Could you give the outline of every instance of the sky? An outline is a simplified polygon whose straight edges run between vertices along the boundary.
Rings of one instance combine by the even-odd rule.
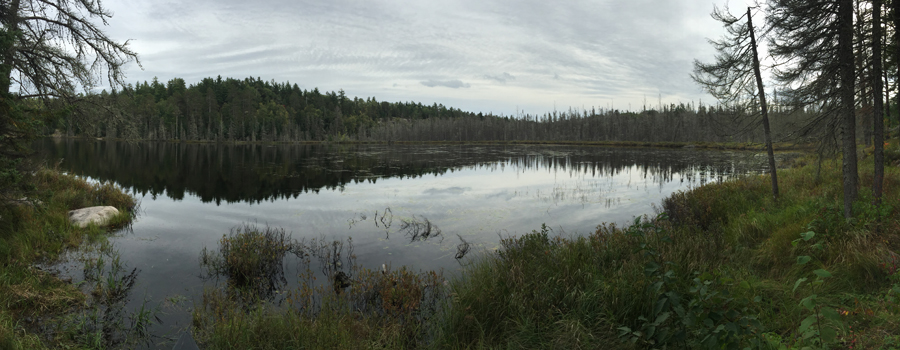
[[[103,6],[114,14],[104,31],[117,41],[130,40],[130,47],[138,53],[143,69],[132,63],[126,68],[127,82],[150,81],[156,76],[162,83],[178,76],[191,85],[205,77],[260,78],[267,81],[289,82],[307,90],[336,91],[342,88],[348,97],[375,98],[379,101],[437,103],[467,111],[511,115],[522,112],[536,114],[572,108],[638,110],[646,103],[649,109],[660,103],[715,103],[690,77],[694,58],[709,63],[715,53],[706,38],[719,39],[725,32],[709,15],[714,5],[725,6],[724,0],[598,0],[592,1],[500,0],[384,1],[318,0],[204,0],[182,1],[152,0],[104,0]]]

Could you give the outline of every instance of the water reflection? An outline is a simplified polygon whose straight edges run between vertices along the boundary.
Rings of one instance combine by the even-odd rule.
[[[73,283],[85,294],[84,303],[76,303],[60,317],[45,323],[36,324],[43,333],[70,337],[75,343],[98,348],[120,349],[144,347],[165,336],[161,334],[152,334],[150,330],[160,322],[161,306],[159,301],[135,300],[134,288],[140,276],[140,269],[133,267],[123,259],[116,247],[105,240],[98,243],[84,243],[80,250],[67,252],[59,261],[52,265],[39,265],[42,270],[50,271]],[[81,270],[80,274],[74,270]]]
[[[605,148],[601,147],[495,146],[337,145],[273,145],[187,144],[159,142],[129,142],[58,139],[42,139],[35,148],[48,160],[63,159],[61,167],[71,172],[101,180],[114,181],[143,195],[164,195],[177,200],[183,199],[186,193],[196,195],[204,202],[242,202],[257,203],[297,197],[304,193],[327,190],[343,190],[347,184],[366,182],[373,183],[386,178],[417,178],[428,175],[442,175],[466,169],[488,170],[492,172],[513,169],[520,171],[543,169],[550,172],[595,178],[615,176],[631,168],[636,168],[635,176],[659,185],[673,180],[675,174],[686,175],[681,181],[694,181],[694,176],[702,184],[710,178],[717,179],[737,173],[762,170],[762,163],[749,157],[737,160],[730,152]],[[424,189],[423,193],[435,197],[462,195],[472,187],[456,186]],[[544,200],[556,201],[561,196],[579,196],[579,188],[562,189],[558,193],[538,194]]]
[[[538,229],[561,235],[592,233],[601,222],[625,223],[637,215],[652,214],[652,206],[673,192],[734,175],[764,171],[763,159],[748,153],[690,150],[544,146],[231,145],[109,142],[105,141],[45,139],[35,145],[51,165],[62,157],[61,170],[103,181],[111,181],[135,192],[144,211],[129,234],[113,238],[127,264],[142,271],[134,288],[148,295],[153,305],[160,305],[168,296],[181,295],[187,300],[200,300],[211,281],[197,276],[219,276],[218,287],[241,286],[256,298],[288,301],[303,310],[315,310],[316,301],[304,290],[292,296],[284,293],[288,286],[324,287],[349,294],[370,276],[351,269],[353,265],[382,277],[403,271],[438,270],[456,271],[478,252],[497,248],[502,237],[516,236]],[[266,247],[273,258],[249,256],[242,268],[209,269],[196,263],[206,248],[207,259],[224,259],[222,238],[248,222],[281,229],[287,240]],[[178,331],[193,324],[188,310],[160,314],[165,323],[154,334]],[[360,306],[381,310],[393,304],[357,290]],[[247,239],[233,235],[225,250],[233,251]],[[128,306],[138,310],[142,305],[133,302]]]

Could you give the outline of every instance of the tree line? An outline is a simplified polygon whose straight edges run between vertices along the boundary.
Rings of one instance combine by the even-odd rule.
[[[750,22],[753,10],[748,8],[746,22],[723,11],[719,17],[731,35],[713,44],[720,54],[713,65],[725,80],[695,75],[719,99],[715,107],[692,102],[631,111],[592,108],[508,116],[468,112],[436,104],[428,105],[410,102],[380,102],[373,99],[348,98],[343,91],[325,93],[300,89],[297,85],[259,79],[207,78],[189,85],[181,78],[126,85],[122,67],[131,60],[140,63],[128,44],[110,40],[96,23],[104,23],[112,16],[97,2],[62,0],[16,0],[0,3],[0,106],[0,196],[16,198],[23,183],[22,161],[31,138],[43,134],[146,140],[265,141],[353,140],[398,141],[562,140],[583,141],[744,141],[809,139],[841,151],[844,171],[846,216],[850,216],[850,205],[858,196],[857,139],[874,146],[876,195],[878,199],[883,175],[883,139],[895,121],[884,117],[895,114],[900,70],[900,0],[772,0],[758,4],[757,11],[764,11],[764,20],[755,27]],[[760,68],[756,48],[765,44],[775,65]],[[760,69],[772,74],[776,88],[767,93],[760,82]],[[97,94],[80,94],[105,79],[114,90]],[[769,107],[772,126],[768,133],[759,117]],[[747,84],[751,65],[759,84]],[[757,62],[747,65],[751,50]],[[773,172],[773,193],[777,197]]]
[[[296,84],[267,81],[257,78],[233,79],[220,77],[206,78],[195,84],[188,85],[182,78],[174,78],[163,84],[157,80],[125,85],[119,90],[84,96],[77,109],[83,113],[61,115],[46,124],[46,132],[60,132],[70,136],[78,136],[154,140],[249,141],[306,141],[344,139],[364,139],[377,124],[394,119],[416,120],[435,118],[481,117],[481,115],[437,104],[427,105],[411,102],[380,102],[373,98],[347,97],[343,90],[321,93],[318,88],[303,90]]]
[[[125,85],[122,89],[84,96],[72,113],[54,115],[44,125],[44,133],[81,137],[139,140],[286,142],[340,140],[375,141],[563,141],[716,142],[762,142],[763,134],[760,124],[735,123],[747,112],[731,107],[705,105],[692,102],[644,107],[639,111],[624,111],[604,108],[574,109],[537,114],[500,115],[469,112],[435,103],[430,105],[413,102],[384,102],[373,98],[347,97],[343,90],[328,92],[301,89],[298,85],[252,78],[239,79],[218,77],[202,79],[199,83],[188,85],[182,78],[174,78],[164,84],[156,80]],[[815,112],[787,113],[776,109],[775,128],[777,140],[792,140],[797,124],[802,124]]]

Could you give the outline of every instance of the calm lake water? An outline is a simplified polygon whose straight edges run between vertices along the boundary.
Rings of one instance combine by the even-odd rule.
[[[146,299],[150,305],[168,305],[170,300],[185,299],[180,307],[165,307],[161,319],[165,322],[153,330],[160,336],[175,337],[190,324],[190,304],[198,301],[204,287],[216,285],[214,280],[203,279],[199,256],[204,247],[216,250],[219,239],[233,227],[247,222],[283,228],[295,239],[345,240],[351,237],[358,265],[375,269],[384,264],[424,270],[442,269],[449,274],[459,271],[468,259],[456,260],[457,247],[463,240],[470,243],[474,252],[497,249],[500,236],[522,235],[547,225],[558,236],[589,234],[602,222],[627,223],[637,215],[654,214],[654,206],[671,193],[740,174],[764,172],[764,158],[755,153],[678,149],[620,148],[553,146],[407,145],[240,145],[148,143],[46,139],[34,147],[51,165],[59,161],[61,170],[97,181],[115,182],[140,200],[140,214],[131,229],[117,233],[112,240],[124,264],[139,271],[128,307],[136,307]],[[417,237],[412,229],[423,223],[431,223],[431,238]],[[77,282],[79,269],[62,270]],[[297,273],[287,266],[285,272],[289,279]]]

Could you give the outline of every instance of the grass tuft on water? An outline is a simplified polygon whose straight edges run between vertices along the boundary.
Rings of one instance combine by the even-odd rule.
[[[437,272],[414,272],[404,267],[392,270],[386,265],[378,272],[355,265],[352,241],[328,240],[323,237],[310,240],[292,240],[280,229],[245,224],[237,227],[219,241],[219,250],[203,250],[200,263],[211,273],[226,277],[226,283],[206,290],[193,313],[193,333],[198,342],[209,349],[255,348],[278,349],[313,348],[416,348],[424,346],[431,337],[428,326],[435,317],[445,297],[443,276]],[[282,265],[287,252],[296,256],[301,267],[298,286],[287,286],[284,282]],[[273,292],[258,293],[253,281],[259,281]]]
[[[228,235],[224,235],[219,241],[219,251],[212,251],[204,248],[200,255],[201,266],[205,268],[207,277],[222,277],[226,279],[231,290],[247,292],[256,297],[268,297],[286,282],[284,275],[283,261],[286,254],[294,250],[290,236],[285,234],[284,229],[268,227],[261,229],[255,225],[245,224],[233,228]]]

